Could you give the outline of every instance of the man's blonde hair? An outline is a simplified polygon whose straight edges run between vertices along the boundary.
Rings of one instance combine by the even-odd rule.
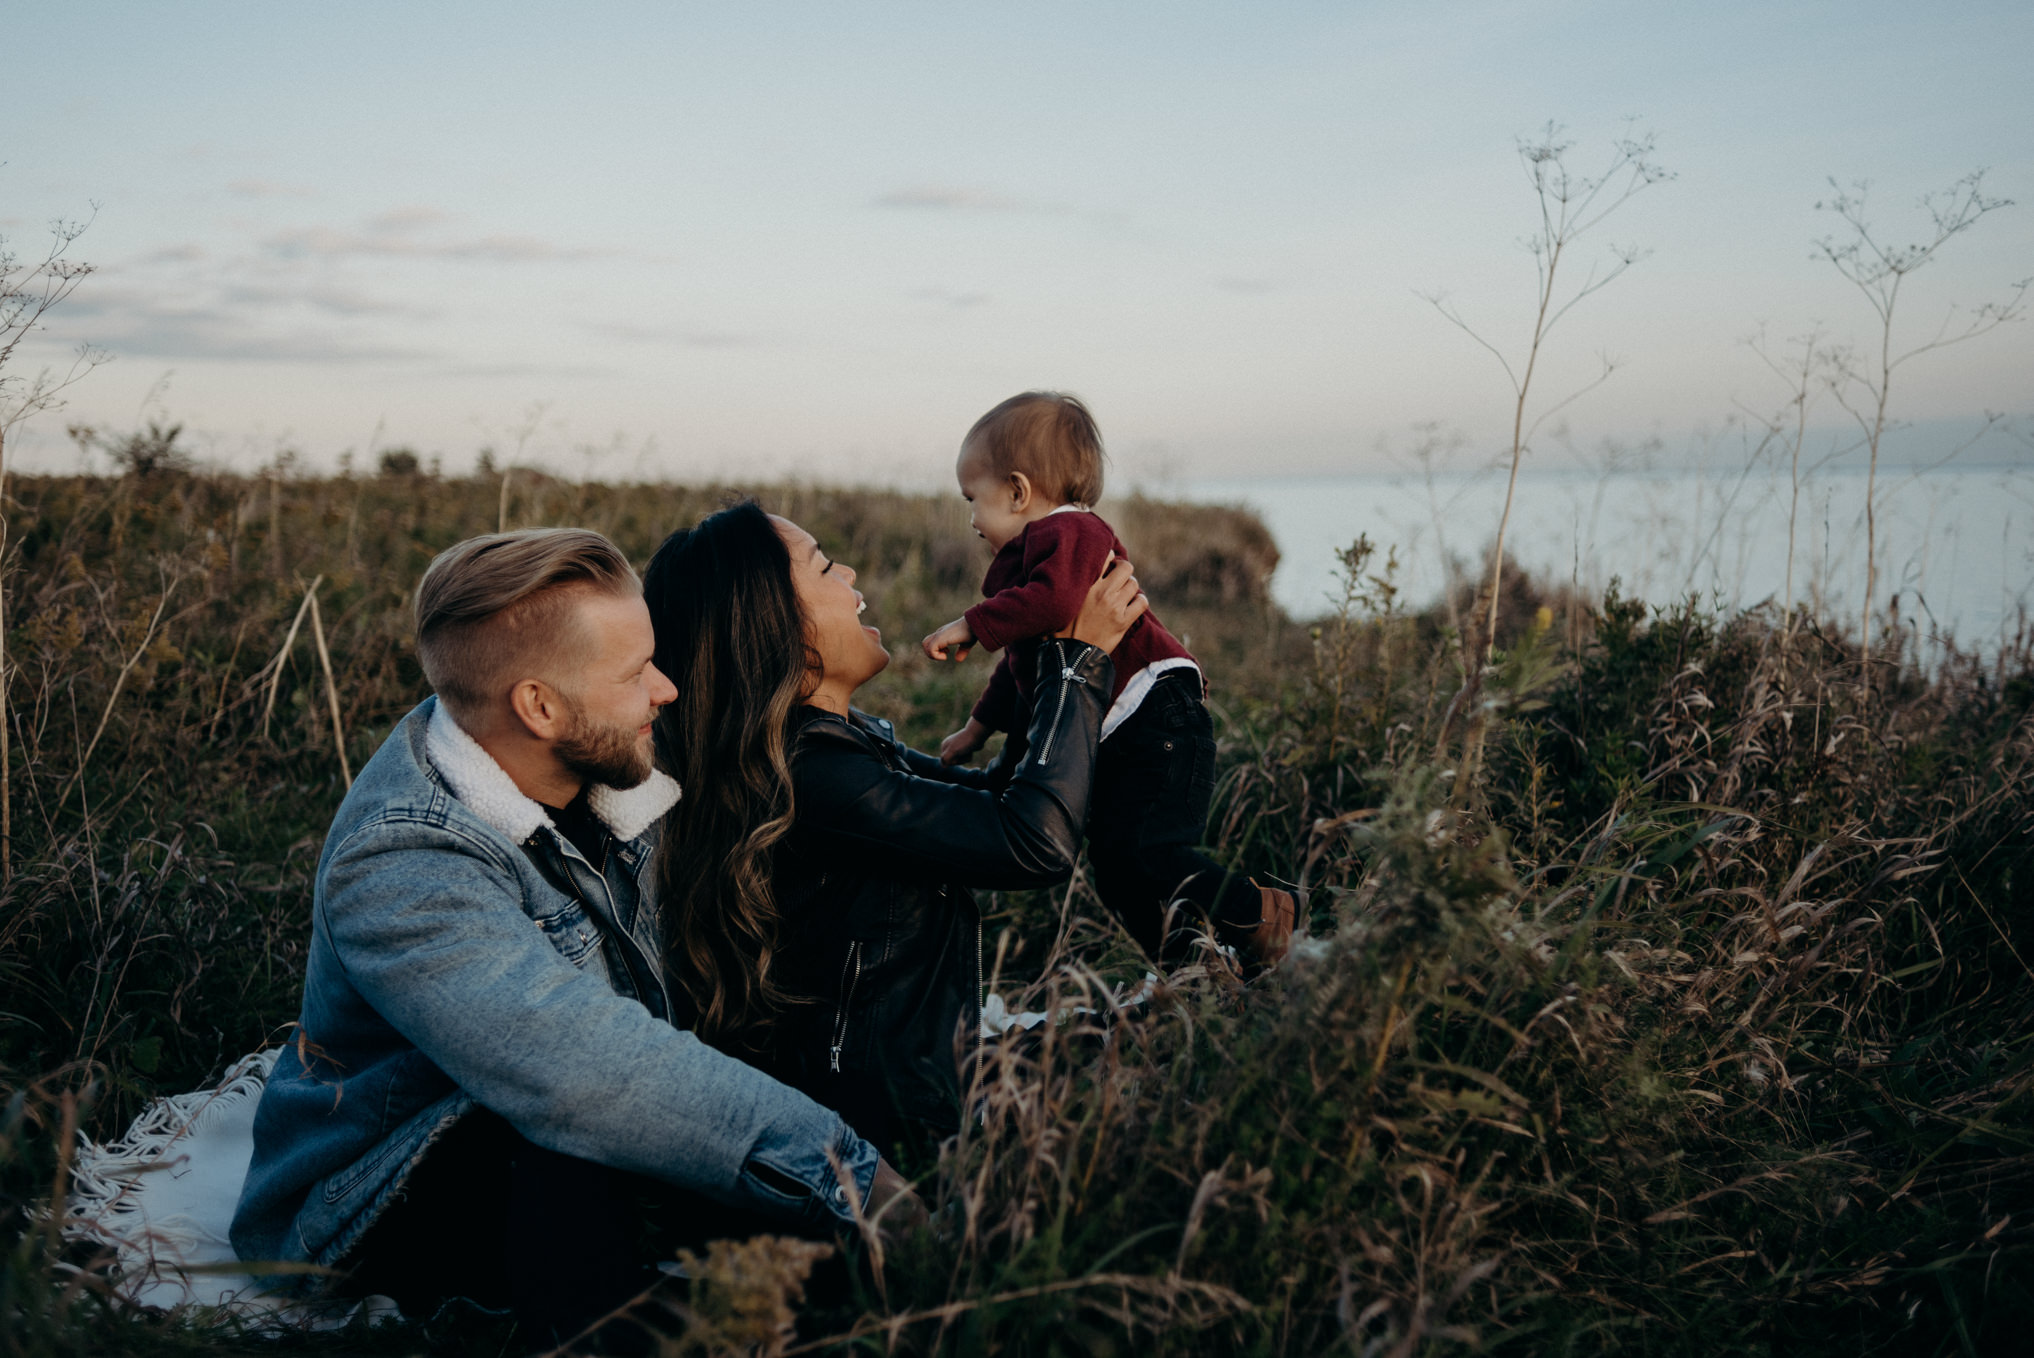
[[[620,597],[640,595],[641,583],[624,555],[605,537],[589,530],[551,528],[488,534],[457,543],[435,557],[419,584],[415,602],[417,652],[428,682],[456,716],[483,710],[518,679],[550,671],[562,653],[575,648],[580,639],[573,612],[574,598],[584,590]]]

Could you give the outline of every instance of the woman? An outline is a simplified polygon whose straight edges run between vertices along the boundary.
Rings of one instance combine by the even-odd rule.
[[[890,661],[877,629],[862,625],[854,570],[829,558],[810,534],[745,502],[670,536],[650,564],[644,587],[657,634],[656,662],[680,691],[656,723],[660,758],[686,791],[666,827],[659,873],[675,978],[691,1002],[690,1022],[703,1038],[756,1063],[832,1107],[894,1161],[899,1150],[922,1152],[959,1127],[958,1037],[977,1028],[981,978],[980,920],[968,888],[1029,888],[1065,879],[1078,856],[1099,732],[1113,677],[1108,654],[1146,605],[1125,562],[1098,580],[1069,635],[1042,648],[1036,708],[1022,757],[987,771],[951,768],[896,741],[890,724],[853,708],[853,693]]]

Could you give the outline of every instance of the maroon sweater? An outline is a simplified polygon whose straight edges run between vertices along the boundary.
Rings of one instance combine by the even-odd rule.
[[[984,601],[963,614],[980,646],[1004,652],[972,714],[987,727],[1007,732],[1023,729],[1035,676],[1037,645],[1041,639],[1071,625],[1109,557],[1128,558],[1128,552],[1105,520],[1090,511],[1054,513],[1031,523],[996,554],[983,583]],[[1135,621],[1111,656],[1115,673],[1111,704],[1139,671],[1160,660],[1193,657],[1149,610]]]

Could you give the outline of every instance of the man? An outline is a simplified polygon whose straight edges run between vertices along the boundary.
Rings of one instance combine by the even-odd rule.
[[[301,1023],[270,1077],[256,1115],[254,1155],[231,1232],[240,1257],[345,1268],[359,1289],[392,1293],[412,1313],[455,1295],[512,1306],[538,1340],[564,1338],[644,1285],[653,1256],[640,1241],[643,1198],[669,1186],[797,1229],[824,1230],[852,1220],[857,1203],[914,1205],[900,1179],[836,1114],[671,1026],[656,912],[643,894],[659,822],[681,790],[651,764],[651,719],[676,691],[652,663],[653,631],[637,577],[614,545],[591,531],[533,530],[469,539],[438,556],[416,594],[418,656],[435,694],[408,715],[367,765],[337,813],[318,867]]]

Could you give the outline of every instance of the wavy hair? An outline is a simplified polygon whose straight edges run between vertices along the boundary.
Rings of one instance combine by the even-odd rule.
[[[669,970],[693,1003],[699,1036],[723,1049],[760,1049],[766,1031],[791,1000],[770,976],[781,924],[771,883],[774,849],[793,823],[793,793],[787,746],[788,719],[806,689],[810,655],[785,544],[767,515],[752,501],[743,501],[668,537],[644,574],[644,594],[655,626],[655,662],[679,692],[655,719],[659,758],[683,786],[683,797],[667,818],[656,873],[667,926]]]

